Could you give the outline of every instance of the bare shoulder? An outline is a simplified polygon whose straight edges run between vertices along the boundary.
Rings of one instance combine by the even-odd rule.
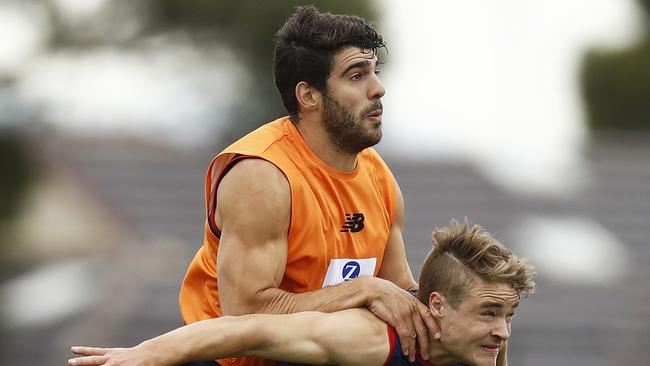
[[[287,178],[277,166],[267,160],[256,158],[249,158],[237,162],[225,175],[220,182],[218,191],[227,191],[255,187],[261,188],[267,187],[281,191],[285,189],[289,191],[289,184]]]
[[[289,183],[286,177],[279,168],[270,162],[262,159],[251,159],[242,160],[232,167],[222,179],[217,190],[217,210],[215,218],[219,227],[226,220],[233,217],[244,219],[254,219],[264,216],[270,224],[277,226],[277,222],[272,223],[274,217],[288,222],[291,204],[291,193]]]
[[[348,365],[383,365],[390,350],[387,324],[373,314],[365,308],[354,308],[328,314],[318,323],[317,334],[324,334],[328,336],[321,339],[322,344],[330,355],[334,363]]]
[[[333,313],[313,312],[315,311],[278,315],[255,314],[242,318],[241,327],[249,327],[244,332],[256,338],[251,340],[256,344],[244,353],[247,355],[291,362],[313,364],[331,364],[351,366],[362,366],[383,365],[390,350],[387,325],[365,309],[350,309]]]

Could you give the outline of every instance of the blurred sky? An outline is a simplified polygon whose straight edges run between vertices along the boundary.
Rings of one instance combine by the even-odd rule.
[[[583,54],[590,47],[622,47],[635,40],[640,30],[639,12],[633,0],[593,0],[549,1],[515,0],[401,1],[385,0],[385,26],[390,38],[389,62],[386,66],[385,80],[387,87],[385,118],[385,146],[392,150],[410,154],[416,159],[422,154],[438,157],[468,159],[489,177],[515,191],[534,191],[538,193],[561,193],[578,187],[586,177],[581,165],[580,154],[587,137],[578,85],[578,74]]]
[[[474,163],[489,177],[515,191],[539,193],[562,193],[578,187],[587,177],[581,165],[581,149],[587,138],[577,80],[581,58],[587,48],[594,46],[621,47],[634,40],[640,28],[639,13],[633,0],[578,0],[566,1],[500,0],[416,1],[382,0],[383,16],[381,26],[389,42],[389,54],[384,76],[387,89],[385,100],[385,139],[379,149],[410,155],[415,159],[422,155],[467,160]],[[136,134],[162,136],[179,143],[205,141],[206,124],[226,126],[228,105],[239,96],[232,85],[245,82],[245,72],[237,65],[235,57],[226,49],[198,50],[182,37],[171,35],[135,52],[101,49],[86,53],[53,53],[42,48],[50,28],[44,9],[33,3],[7,0],[0,3],[0,34],[7,34],[0,49],[0,72],[16,74],[16,98],[26,105],[42,108],[44,121],[72,131],[95,133],[122,129]],[[106,0],[55,0],[65,20],[74,23],[91,17],[105,5]],[[137,23],[124,19],[124,33],[138,27]]]

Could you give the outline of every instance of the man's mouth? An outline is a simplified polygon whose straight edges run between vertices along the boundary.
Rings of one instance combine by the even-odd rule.
[[[382,114],[382,110],[377,110],[372,112],[367,115],[367,118],[375,120],[381,120]]]
[[[486,351],[492,353],[498,354],[499,350],[500,350],[501,346],[500,344],[484,344],[486,345],[481,345],[481,348]]]

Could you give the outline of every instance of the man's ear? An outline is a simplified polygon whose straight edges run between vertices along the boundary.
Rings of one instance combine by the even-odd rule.
[[[429,297],[429,309],[431,312],[433,316],[437,318],[442,317],[442,311],[444,302],[445,304],[444,296],[438,292],[432,292]]]
[[[313,111],[318,109],[321,101],[322,96],[320,92],[315,88],[306,82],[302,81],[296,85],[295,89],[295,93],[299,108],[302,111]]]

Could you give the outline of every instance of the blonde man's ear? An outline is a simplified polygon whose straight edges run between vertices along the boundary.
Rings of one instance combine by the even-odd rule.
[[[437,292],[432,292],[429,297],[429,302],[428,306],[430,311],[435,318],[439,318],[443,316],[442,313],[443,306],[445,302],[444,300],[444,296],[441,294]]]

